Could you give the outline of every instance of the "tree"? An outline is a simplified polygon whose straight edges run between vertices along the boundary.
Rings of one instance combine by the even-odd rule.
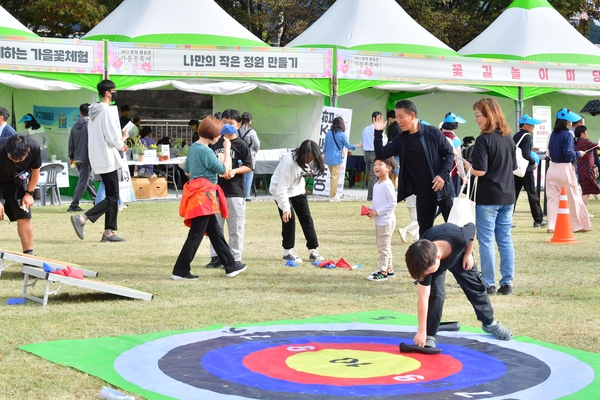
[[[41,36],[54,37],[68,37],[78,32],[86,32],[97,24],[118,6],[123,0],[0,0],[0,4],[10,13],[33,32]]]
[[[336,0],[306,0],[302,1],[296,0],[215,0],[221,7],[256,36],[268,43],[280,43],[279,46],[284,46],[301,33],[320,17]]]
[[[459,50],[471,41],[491,24],[510,4],[512,0],[494,0],[490,1],[468,0],[396,0],[412,18],[439,39],[455,50]],[[600,0],[550,0],[549,3],[562,15],[567,19],[586,13],[589,19],[581,19],[579,24],[575,26],[584,36],[588,34],[592,20],[600,20]]]

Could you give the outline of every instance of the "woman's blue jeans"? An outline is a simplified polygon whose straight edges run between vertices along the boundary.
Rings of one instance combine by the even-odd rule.
[[[507,285],[512,286],[512,281],[514,277],[514,249],[511,234],[511,230],[513,210],[513,204],[506,205],[476,205],[476,216],[477,236],[479,244],[480,260],[480,265],[483,279],[487,287],[491,286],[495,286],[495,265],[494,238],[497,244],[500,255],[500,274],[501,272],[500,286]]]

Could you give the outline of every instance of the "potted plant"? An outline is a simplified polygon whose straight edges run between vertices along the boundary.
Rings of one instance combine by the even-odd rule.
[[[144,157],[144,153],[146,149],[146,147],[142,141],[141,143],[140,139],[136,140],[134,145],[133,154],[134,160],[136,160],[136,154],[137,156],[137,161],[143,161]]]

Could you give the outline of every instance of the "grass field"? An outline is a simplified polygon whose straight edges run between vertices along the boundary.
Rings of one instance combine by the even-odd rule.
[[[48,308],[29,301],[24,305],[6,306],[9,297],[20,297],[24,278],[18,266],[9,267],[0,278],[0,399],[71,399],[96,398],[104,382],[75,370],[51,363],[18,349],[20,345],[64,339],[78,339],[196,328],[217,324],[227,325],[384,309],[416,314],[416,290],[402,263],[406,246],[395,235],[393,247],[398,279],[386,282],[371,282],[364,278],[377,267],[374,222],[359,216],[361,202],[310,202],[321,246],[319,250],[323,257],[336,260],[343,256],[350,264],[362,264],[362,270],[318,269],[306,262],[298,268],[283,267],[278,213],[273,202],[250,202],[247,208],[244,260],[250,268],[234,279],[226,279],[224,271],[203,268],[209,260],[208,244],[203,241],[191,272],[201,275],[198,281],[170,281],[171,270],[187,232],[178,213],[178,202],[131,203],[129,209],[119,214],[119,234],[127,239],[126,243],[100,243],[104,221],[86,225],[84,242],[76,238],[65,206],[34,207],[35,249],[38,256],[71,262],[99,272],[101,280],[155,294],[152,302],[132,300],[71,287],[63,287],[57,296],[51,297]],[[600,313],[600,276],[598,263],[597,226],[592,232],[575,235],[582,244],[554,245],[546,242],[551,236],[543,229],[534,229],[526,200],[519,202],[513,232],[516,260],[516,275],[513,295],[492,297],[496,318],[516,333],[559,345],[600,353],[600,337],[597,324]],[[444,313],[444,320],[458,320],[464,325],[479,326],[471,307],[450,276],[447,281],[447,297]],[[21,249],[15,225],[3,220],[0,224],[0,248],[16,251]],[[400,203],[396,211],[399,227],[408,222],[405,203]],[[301,257],[309,257],[299,226],[296,250]],[[591,200],[589,210],[600,217],[600,201]]]

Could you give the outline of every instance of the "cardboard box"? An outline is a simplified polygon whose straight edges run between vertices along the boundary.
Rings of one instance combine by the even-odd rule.
[[[167,181],[165,177],[159,177],[155,178],[149,178],[150,184],[150,197],[159,198],[166,198],[168,193],[167,186]]]
[[[154,178],[147,178],[133,177],[132,182],[133,188],[136,199],[162,198],[166,198],[168,194],[167,186],[167,182],[166,178],[162,177]]]
[[[151,187],[150,180],[147,178],[132,177],[132,182],[134,194],[136,199],[146,199],[151,197]]]

